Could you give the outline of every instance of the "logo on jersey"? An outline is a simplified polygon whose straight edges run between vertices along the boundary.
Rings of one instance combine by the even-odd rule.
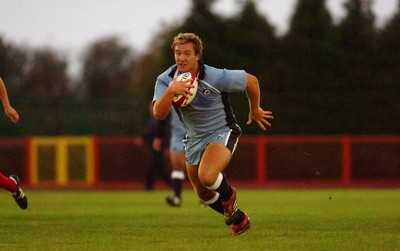
[[[203,95],[206,96],[210,95],[211,94],[211,90],[209,89],[204,89],[203,91]]]

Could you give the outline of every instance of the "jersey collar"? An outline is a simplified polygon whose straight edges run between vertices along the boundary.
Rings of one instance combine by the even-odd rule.
[[[202,61],[198,61],[199,63],[200,71],[198,77],[198,79],[203,80],[204,80],[205,74],[205,66],[203,62]],[[177,67],[176,64],[168,75],[169,76],[172,78],[174,78],[175,74],[177,70]]]

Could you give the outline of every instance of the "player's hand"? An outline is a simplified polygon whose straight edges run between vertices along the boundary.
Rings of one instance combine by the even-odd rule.
[[[191,96],[194,94],[190,92],[190,89],[194,87],[193,83],[192,85],[191,83],[191,79],[189,79],[182,81],[178,81],[175,77],[170,85],[170,88],[172,88],[172,90],[175,96],[179,95],[183,95],[186,99],[189,99],[189,96]]]
[[[254,111],[250,111],[247,123],[247,125],[250,125],[251,124],[253,120],[258,124],[261,129],[265,131],[267,126],[270,127],[271,127],[271,123],[267,120],[269,120],[273,119],[272,112],[270,111],[264,111],[260,106],[258,109]]]
[[[9,106],[9,107],[5,109],[5,112],[6,116],[10,118],[10,119],[13,123],[17,123],[19,119],[19,115],[15,109],[13,107]]]

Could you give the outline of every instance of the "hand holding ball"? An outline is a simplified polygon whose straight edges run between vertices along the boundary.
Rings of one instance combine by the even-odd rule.
[[[187,98],[183,95],[177,95],[174,97],[173,104],[176,107],[182,107],[186,106],[191,103],[191,102],[194,98],[196,96],[198,85],[197,77],[193,76],[192,75],[190,72],[180,74],[177,78],[177,81],[182,82],[183,82],[188,79],[192,80],[191,81],[190,84],[195,86],[191,88],[188,88],[192,94]]]

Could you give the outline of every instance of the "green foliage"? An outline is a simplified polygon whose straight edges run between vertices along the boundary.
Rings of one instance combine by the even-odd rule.
[[[24,73],[27,62],[28,61],[27,56],[25,49],[17,47],[13,45],[9,42],[4,40],[0,34],[0,75],[4,82],[8,83],[7,88],[10,92],[14,93],[14,89],[23,83]]]
[[[67,61],[65,56],[59,55],[57,51],[47,48],[39,49],[33,51],[32,59],[28,62],[27,69],[27,73],[25,76],[24,82],[17,88],[16,94],[43,97],[49,96],[52,97],[58,97],[66,95],[69,83],[69,78],[67,75]]]
[[[115,136],[126,135],[137,135],[141,133],[148,115],[148,105],[140,107],[141,99],[134,99],[130,96],[117,96],[98,98],[90,98],[68,97],[57,98],[35,97],[26,96],[13,99],[14,108],[18,109],[20,120],[18,124],[12,124],[6,116],[1,116],[0,129],[0,135],[5,136],[29,136],[34,135],[38,136],[49,135],[53,136],[60,135],[100,135],[98,136],[107,135]]]
[[[272,105],[278,119],[283,118],[282,122],[291,124],[291,133],[298,134],[308,134],[317,131],[326,134],[334,133],[331,128],[342,130],[332,119],[339,119],[335,115],[335,102],[326,97],[335,97],[336,102],[341,91],[340,81],[335,78],[335,67],[338,61],[338,51],[335,47],[334,40],[336,36],[332,19],[323,1],[299,0],[296,6],[289,31],[281,40],[281,57],[272,74],[276,74],[271,85]],[[278,124],[277,130],[283,132],[290,128],[290,124],[282,127]]]
[[[274,28],[266,21],[265,17],[258,13],[255,4],[251,1],[247,1],[243,7],[242,12],[237,16],[226,22],[228,29],[226,40],[229,54],[232,55],[226,63],[228,68],[239,69],[243,69],[257,76],[261,84],[269,77],[267,72],[277,57],[276,52],[278,44],[274,34]],[[239,36],[236,34],[242,34]],[[261,85],[262,90],[263,85]]]
[[[238,205],[250,215],[252,225],[248,232],[241,236],[229,236],[230,230],[224,223],[223,217],[209,208],[201,208],[193,190],[188,190],[183,192],[184,204],[180,209],[166,206],[165,197],[170,191],[142,192],[138,191],[27,191],[30,204],[28,210],[22,211],[17,207],[9,194],[1,193],[2,201],[0,212],[2,216],[0,234],[4,241],[0,242],[0,250],[183,250],[226,250],[228,242],[230,250],[397,250],[400,246],[398,235],[400,198],[399,190],[378,189],[356,190],[327,189],[309,190],[305,189],[295,190],[250,190],[238,189]]]
[[[86,89],[86,95],[90,97],[103,97],[113,95],[124,95],[128,93],[131,82],[131,74],[133,63],[132,53],[128,45],[124,45],[117,37],[110,37],[97,41],[90,45],[87,52],[84,57],[84,61],[82,81]]]

